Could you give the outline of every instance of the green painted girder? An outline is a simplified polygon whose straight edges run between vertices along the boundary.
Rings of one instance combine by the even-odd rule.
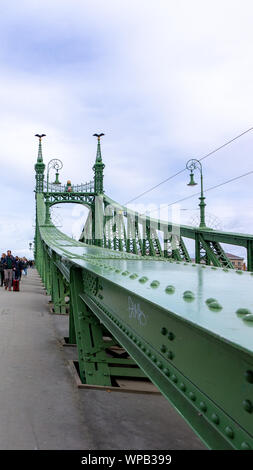
[[[127,374],[131,374],[133,359],[142,371],[135,367],[136,374],[146,374],[158,387],[164,395],[179,411],[208,446],[214,449],[253,449],[252,400],[253,375],[252,320],[253,316],[251,295],[252,277],[249,273],[211,266],[191,264],[182,237],[195,239],[197,262],[204,256],[206,263],[227,264],[220,242],[243,246],[247,249],[248,269],[253,271],[253,236],[185,226],[174,226],[170,223],[142,216],[113,201],[103,194],[103,164],[100,149],[100,137],[98,137],[97,159],[94,168],[95,193],[89,194],[43,193],[44,166],[40,148],[36,167],[36,228],[35,241],[36,265],[48,291],[54,299],[59,308],[66,295],[70,295],[69,337],[77,343],[80,374],[83,383],[110,385],[112,373],[120,372],[123,364]],[[92,240],[86,245],[69,238],[54,227],[46,213],[45,199],[48,207],[56,203],[74,202],[89,205],[92,222]],[[99,194],[104,206],[112,205],[114,217],[120,214],[121,227],[115,229],[112,238],[95,239],[95,196]],[[104,337],[105,329],[132,356],[130,361],[107,358]],[[129,243],[125,228],[126,213],[135,219],[135,233]],[[159,230],[163,232],[164,238],[168,240],[167,253],[162,253],[156,235]],[[140,237],[139,223],[147,230],[147,236]],[[173,230],[174,241],[167,236]],[[101,211],[100,217],[103,223],[105,219]],[[103,243],[111,249],[101,247]]]
[[[52,192],[46,193],[45,191],[44,196],[46,201],[48,201],[50,207],[56,204],[65,203],[74,203],[81,204],[89,206],[91,205],[94,199],[95,195],[94,193],[87,193],[75,192],[77,193],[72,192],[68,193],[69,192],[61,193]]]
[[[165,233],[173,233],[173,231],[180,234],[180,238],[184,237],[196,240],[197,236],[201,236],[204,241],[208,242],[210,247],[210,242],[215,243],[222,243],[245,247],[247,250],[247,268],[249,271],[253,271],[253,235],[219,231],[208,228],[191,227],[191,226],[172,224],[168,222],[149,217],[150,223],[158,230],[160,230]],[[147,217],[137,213],[134,211],[116,202],[104,194],[104,200],[107,205],[111,205],[116,210],[126,212],[129,216],[138,217],[139,223],[145,223]],[[211,249],[216,258],[216,251]],[[198,254],[196,251],[196,259],[198,258]]]
[[[115,358],[110,356],[107,351],[110,346],[114,345],[113,341],[108,343],[104,338],[104,327],[101,326],[101,322],[97,319],[89,308],[82,300],[83,282],[92,289],[95,289],[91,277],[88,272],[83,276],[83,271],[73,266],[71,270],[70,279],[71,306],[76,334],[76,341],[78,350],[80,375],[82,382],[91,385],[108,386],[112,386],[112,377],[116,375],[124,377],[134,376],[137,377],[144,377],[143,371],[138,368],[132,359]]]
[[[109,265],[92,267],[87,260],[86,268],[99,275],[99,287],[98,294],[90,291],[82,295],[83,300],[129,352],[140,366],[151,378],[166,396],[193,425],[194,411],[189,412],[188,406],[183,397],[192,404],[196,414],[201,413],[203,422],[192,426],[210,448],[242,448],[253,445],[253,427],[250,400],[252,389],[251,379],[253,372],[252,336],[251,323],[245,316],[246,310],[239,310],[238,296],[244,283],[242,276],[246,275],[244,284],[252,285],[252,276],[247,273],[241,274],[211,267],[187,266],[187,271],[182,263],[170,263],[169,269],[164,262],[159,264],[160,280],[156,283],[150,282],[154,271],[154,262],[146,263],[142,271],[146,276],[133,276],[137,262],[125,261],[123,271],[119,272],[119,260],[112,260]],[[168,276],[174,280],[174,285],[167,286]],[[244,305],[244,309],[249,308],[251,300],[248,295],[248,301]],[[219,303],[219,295],[223,294],[224,303]],[[227,275],[227,283],[220,281]],[[210,289],[216,297],[216,302],[211,295]],[[171,386],[165,384],[166,376]],[[184,402],[183,408],[178,404]],[[231,290],[234,294],[231,300]],[[209,435],[213,433],[216,437]]]
[[[182,237],[180,237],[179,248],[180,254],[180,258],[185,261],[190,262],[191,262],[191,259]]]
[[[40,232],[42,239],[60,257],[63,265],[66,259],[74,269],[79,271],[79,310],[85,307],[107,328],[168,399],[180,412],[208,446],[217,449],[253,447],[252,400],[253,349],[252,344],[252,302],[251,289],[253,278],[250,273],[207,266],[198,265],[154,257],[142,257],[133,254],[116,252],[100,247],[88,246],[67,237],[52,226],[41,225]],[[101,383],[103,374],[110,374],[108,367],[105,372],[90,376]],[[88,274],[91,279],[89,287],[80,278]],[[92,363],[85,369],[87,373],[95,373]],[[84,325],[81,335],[87,335]],[[77,284],[70,282],[71,288]],[[103,360],[100,367],[105,367]]]
[[[200,252],[202,248],[204,252],[201,257],[202,259],[207,257],[208,262],[205,264],[210,264],[210,260],[214,266],[223,267],[221,266],[227,267],[231,269],[234,269],[232,262],[227,257],[224,251],[218,242],[211,242],[204,240],[202,234],[198,234],[198,241],[200,245]]]

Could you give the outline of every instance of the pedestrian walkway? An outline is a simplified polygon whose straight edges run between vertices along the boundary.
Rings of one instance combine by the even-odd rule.
[[[27,277],[22,279],[19,292],[0,290],[0,450],[19,449],[154,449],[201,449],[205,447],[161,395],[151,395],[120,393],[92,390],[81,390],[76,387],[67,365],[69,357],[76,354],[75,348],[63,348],[59,340],[61,336],[67,335],[68,318],[63,316],[55,316],[49,312],[47,296],[36,270],[29,268]]]

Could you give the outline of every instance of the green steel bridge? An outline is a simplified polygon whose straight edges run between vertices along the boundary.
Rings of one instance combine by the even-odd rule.
[[[57,171],[55,184],[45,180],[45,167],[42,154],[41,135],[39,139],[38,159],[35,165],[36,179],[36,226],[34,247],[36,266],[54,306],[54,313],[69,314],[69,342],[77,345],[80,377],[83,384],[107,387],[112,386],[114,377],[148,377],[191,426],[209,449],[253,449],[253,304],[252,299],[253,277],[253,235],[224,232],[201,227],[180,226],[138,214],[112,200],[104,193],[103,182],[104,164],[102,160],[99,135],[93,181],[72,187],[69,181],[65,187],[59,184]],[[89,208],[88,217],[79,241],[72,239],[57,229],[50,218],[50,207],[60,203],[79,203]],[[247,272],[234,269],[221,244],[239,245],[247,250]],[[195,264],[191,261],[185,242],[187,238],[195,241]],[[127,353],[121,357],[115,357],[108,353],[109,346],[122,346]]]

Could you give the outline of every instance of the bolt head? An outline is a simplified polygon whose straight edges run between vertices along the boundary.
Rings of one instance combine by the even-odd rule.
[[[252,413],[253,409],[253,405],[251,401],[247,399],[243,401],[243,407],[246,412],[251,413]]]
[[[213,413],[211,417],[212,421],[216,424],[219,424],[219,416],[218,418],[217,414]]]
[[[250,445],[246,442],[242,442],[241,447],[242,450],[250,450],[251,449]]]
[[[245,378],[247,382],[252,383],[253,383],[253,371],[251,370],[247,370],[245,373]]]
[[[203,402],[200,402],[200,409],[205,412],[206,410],[207,412],[207,404],[206,406],[205,402],[201,401]]]
[[[172,341],[173,339],[174,341],[175,336],[173,332],[169,332],[168,335],[168,339]]]
[[[232,439],[234,437],[234,433],[231,427],[227,426],[225,429],[225,431],[226,435]]]

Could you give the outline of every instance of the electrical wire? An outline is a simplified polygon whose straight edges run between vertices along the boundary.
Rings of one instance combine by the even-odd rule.
[[[125,206],[130,203],[140,198],[141,197],[157,188],[166,182],[172,179],[182,173],[187,169],[185,168],[167,178],[154,186],[140,194],[128,201],[124,204]],[[200,158],[199,159],[200,161],[208,157],[217,152],[223,148],[241,137],[249,132],[253,130],[253,127],[251,127],[246,130],[245,131],[226,142],[217,148],[206,154]]]
[[[207,189],[203,191],[205,193],[214,189],[216,189],[229,183],[240,179],[241,178],[245,177],[251,174],[253,174],[253,170],[252,170],[248,172],[230,179],[224,182],[208,188]],[[199,195],[202,193],[198,192],[191,195],[178,200],[173,202],[173,203],[167,204],[163,207],[169,207],[180,202],[184,201]],[[159,209],[155,209],[147,212],[149,213],[149,214]],[[140,215],[144,215],[146,214],[142,214]]]

